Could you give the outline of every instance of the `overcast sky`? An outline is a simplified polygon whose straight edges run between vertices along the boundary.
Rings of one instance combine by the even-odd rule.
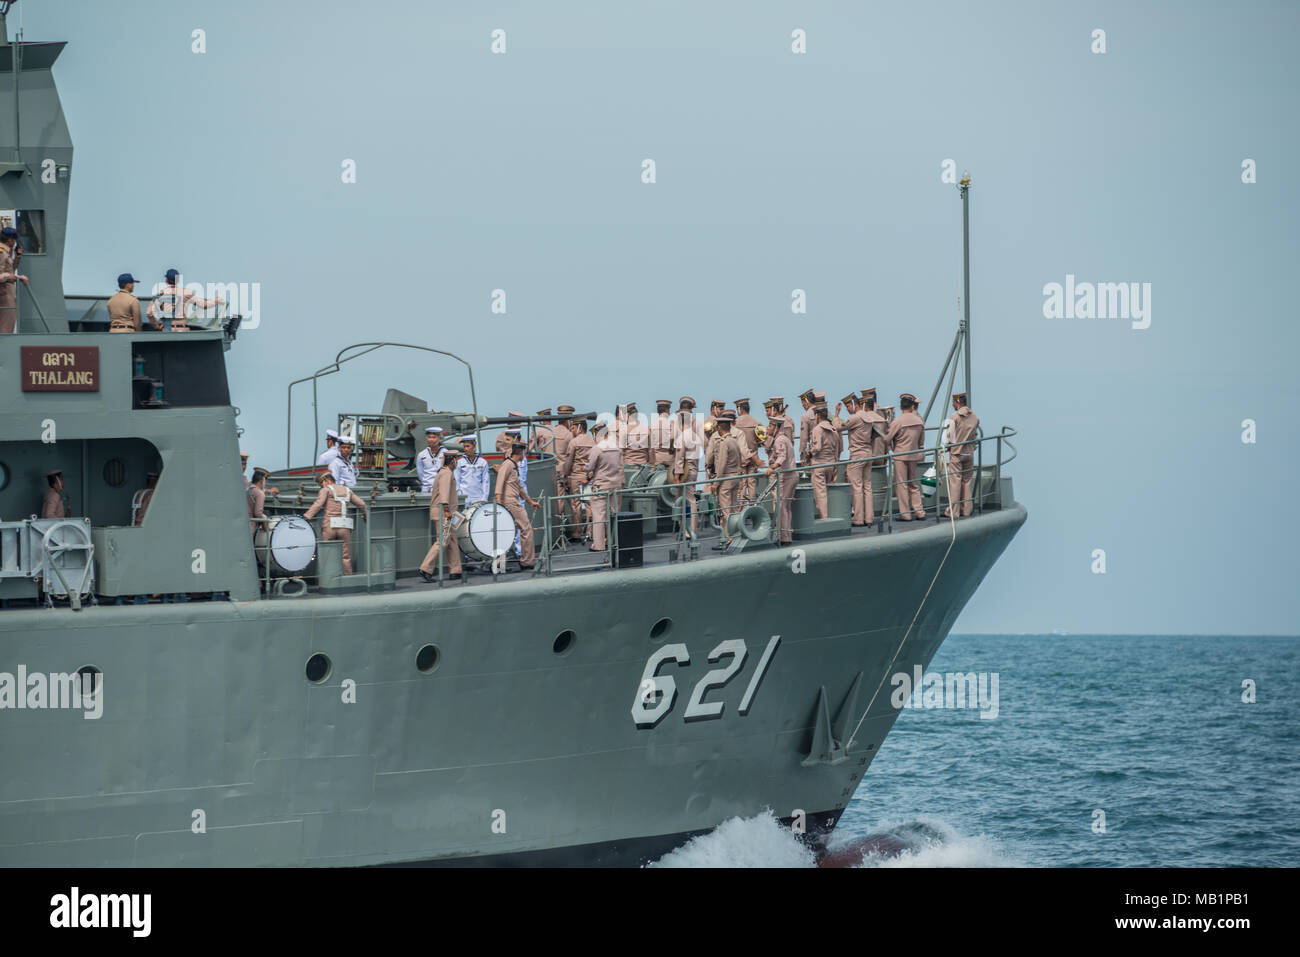
[[[9,16],[29,40],[70,40],[54,71],[75,145],[65,279],[67,293],[108,293],[123,270],[153,281],[174,265],[191,281],[260,283],[260,325],[241,333],[229,357],[232,393],[255,465],[285,464],[285,387],[353,342],[386,339],[452,349],[474,364],[480,412],[571,404],[600,410],[630,400],[786,395],[814,386],[834,397],[865,386],[929,395],[956,327],[961,289],[960,200],[943,167],[972,171],[973,406],[988,432],[1006,424],[1021,431],[1012,475],[1031,517],[957,623],[958,632],[1298,633],[1296,476],[1298,189],[1296,3],[999,3],[700,2],[276,2],[25,0]],[[390,354],[329,380],[320,424],[337,411],[377,411],[390,384],[446,409],[469,409],[468,385],[458,364]],[[1138,283],[1128,318],[1049,318],[1048,285]],[[1106,574],[1093,574],[1094,549],[1105,549]],[[806,293],[807,313],[791,312],[795,289]],[[495,289],[505,290],[505,314],[491,311]],[[655,183],[643,183],[643,160],[655,161]],[[505,30],[505,53],[491,52],[496,29]],[[356,183],[343,183],[344,161],[355,161]]]

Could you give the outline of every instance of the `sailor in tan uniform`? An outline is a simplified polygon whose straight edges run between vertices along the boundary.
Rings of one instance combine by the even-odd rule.
[[[853,526],[869,526],[874,518],[871,496],[870,461],[854,462],[855,459],[868,459],[871,455],[871,441],[873,430],[856,394],[850,393],[837,403],[836,416],[839,430],[847,433],[850,463],[845,466],[851,493],[852,521]],[[849,414],[845,419],[839,420],[839,412],[846,408]]]
[[[917,471],[924,458],[924,422],[915,411],[917,398],[907,392],[900,396],[899,406],[902,411],[889,427],[885,437],[894,451],[895,492],[901,521],[925,518],[922,496],[917,479]]]
[[[656,414],[649,426],[652,464],[665,466],[669,473],[670,482],[675,455],[675,426],[671,412],[671,400],[656,400]]]
[[[508,458],[510,448],[520,434],[520,432],[518,428],[504,430],[496,435],[495,442],[495,451],[500,454]],[[523,413],[509,410],[506,415],[511,417],[524,418]]]
[[[581,493],[581,487],[586,481],[586,470],[590,454],[595,444],[585,420],[570,420],[569,427],[572,436],[567,449],[565,467],[570,495]],[[569,510],[566,520],[568,539],[573,542],[579,542],[590,535],[590,523],[584,516],[583,499],[573,498],[566,500]]]
[[[161,328],[164,319],[171,319],[170,331],[176,332],[188,331],[188,319],[191,307],[196,306],[202,310],[225,302],[219,297],[204,299],[181,282],[181,275],[177,269],[173,268],[167,270],[164,277],[165,282],[155,295],[147,310],[147,316],[156,328]]]
[[[716,436],[711,446],[710,456],[714,481],[713,490],[719,506],[721,526],[721,538],[714,550],[724,549],[730,541],[727,526],[728,517],[737,511],[740,489],[738,480],[731,477],[742,475],[745,470],[746,452],[741,440],[733,432],[734,412],[724,411],[717,417],[715,430]]]
[[[250,532],[255,534],[259,526],[265,524],[264,504],[266,492],[265,485],[265,479],[269,473],[266,469],[255,467],[252,474],[252,478],[246,490],[247,508],[250,520]]]
[[[814,390],[810,389],[800,394],[799,398],[803,411],[799,419],[798,434],[798,457],[801,465],[807,465],[811,460],[811,448],[813,427],[816,421],[816,415],[814,409]]]
[[[109,332],[115,333],[126,332],[139,332],[142,328],[141,309],[139,300],[133,293],[136,280],[129,272],[118,276],[119,291],[108,299],[106,306],[109,321]],[[154,322],[154,329],[162,329],[161,322]]]
[[[18,314],[17,301],[17,290],[19,282],[28,285],[28,277],[18,271],[23,253],[22,247],[18,243],[18,232],[13,226],[6,226],[0,232],[0,335],[16,332]]]
[[[48,487],[43,496],[40,518],[65,518],[70,516],[70,510],[66,503],[65,482],[62,470],[56,469],[46,473]]]
[[[700,453],[708,445],[699,422],[694,417],[695,400],[689,396],[683,396],[679,401],[679,407],[673,423],[673,440],[674,448],[670,479],[677,483],[692,483],[697,482]],[[697,535],[698,498],[700,485],[685,485],[682,490],[685,496],[684,506],[689,515],[689,537]]]
[[[828,408],[824,402],[818,402],[813,407],[815,419],[809,444],[810,458],[809,465],[828,465],[838,461],[840,449],[840,436],[830,421]],[[829,468],[810,469],[810,478],[817,517],[823,519],[829,517],[828,504],[828,485],[836,470]]]
[[[863,390],[860,400],[860,412],[870,427],[870,454],[872,458],[869,469],[866,473],[866,511],[868,525],[874,521],[874,489],[878,487],[882,489],[887,489],[887,468],[889,447],[886,437],[888,426],[886,418],[876,407],[876,389]]]
[[[951,438],[952,446],[949,453],[948,478],[949,506],[945,514],[950,518],[956,513],[963,517],[971,515],[973,510],[972,489],[975,465],[974,460],[975,446],[973,442],[978,436],[979,419],[967,405],[966,393],[957,393],[952,396],[953,414],[951,418]]]
[[[536,450],[553,453],[555,460],[555,483],[557,496],[562,496],[570,493],[570,464],[569,447],[573,437],[569,425],[569,418],[575,411],[573,405],[559,405],[556,410],[558,414],[558,422],[552,423],[550,409],[543,410],[537,414],[545,416],[542,426],[549,435],[549,441],[540,443],[535,446]],[[562,524],[567,524],[573,500],[560,500],[553,502],[554,516]]]
[[[792,504],[798,480],[797,472],[791,471],[796,465],[792,437],[784,427],[787,420],[776,411],[779,406],[773,406],[769,411],[767,470],[769,481],[777,486],[772,492],[777,506],[778,544],[792,543]]]
[[[426,582],[435,582],[439,563],[439,554],[445,553],[443,560],[445,569],[451,576],[460,576],[462,572],[461,556],[456,532],[451,526],[452,514],[458,510],[459,504],[458,492],[455,480],[455,468],[460,451],[447,447],[443,450],[444,458],[443,466],[435,476],[432,487],[429,513],[433,528],[433,542],[419,568],[422,579]]]
[[[649,464],[651,460],[650,443],[650,434],[648,426],[639,419],[635,401],[624,406],[625,420],[623,459],[624,465],[639,466]]]
[[[321,487],[316,499],[304,514],[304,518],[310,520],[323,511],[321,523],[321,541],[341,540],[343,573],[347,575],[353,574],[350,553],[353,520],[347,515],[347,504],[353,504],[365,517],[367,510],[364,501],[349,487],[335,481],[329,472],[323,472],[316,478]]]
[[[760,424],[756,418],[750,414],[750,398],[735,399],[736,415],[733,431],[743,438],[748,454],[744,466],[745,472],[757,472],[760,466],[757,454],[760,444],[756,435],[756,429]],[[751,475],[742,481],[740,493],[743,500],[751,502],[755,499],[756,485],[756,478]]]
[[[614,491],[608,498],[603,494],[592,494],[588,501],[591,515],[593,545],[591,551],[602,551],[606,549],[610,510],[617,514],[620,507],[620,491],[624,486],[624,477],[622,453],[614,439],[606,435],[608,428],[604,423],[598,423],[596,429],[599,440],[588,458],[585,475],[593,493]]]
[[[533,567],[535,562],[535,546],[532,526],[527,512],[522,503],[526,501],[529,507],[536,508],[540,503],[528,494],[521,481],[519,463],[528,448],[523,442],[516,442],[511,446],[510,455],[498,469],[495,492],[496,502],[508,510],[514,519],[518,530],[520,568],[525,570]]]

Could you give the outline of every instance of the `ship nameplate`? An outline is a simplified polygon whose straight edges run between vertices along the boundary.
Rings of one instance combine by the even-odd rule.
[[[99,391],[99,346],[20,346],[20,352],[22,392],[32,392]]]

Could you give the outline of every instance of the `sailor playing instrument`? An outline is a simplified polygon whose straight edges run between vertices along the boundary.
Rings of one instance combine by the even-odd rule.
[[[318,457],[317,466],[328,466],[332,460],[338,456],[338,449],[339,433],[332,429],[326,431],[327,449]]]
[[[328,473],[333,481],[346,487],[351,488],[355,486],[357,478],[355,469],[350,459],[354,446],[354,439],[349,435],[339,437],[338,456],[328,463]]]
[[[425,429],[427,445],[426,449],[420,451],[416,458],[416,468],[421,487],[421,493],[432,493],[435,478],[445,462],[445,451],[441,447],[441,437],[443,429],[436,426],[432,426]]]
[[[478,455],[476,435],[471,434],[460,436],[458,441],[465,453],[456,458],[453,471],[458,492],[463,495],[467,506],[488,501],[491,496],[491,476],[487,459]]]
[[[350,549],[353,521],[347,513],[347,505],[351,503],[357,507],[365,518],[366,506],[363,500],[350,488],[334,481],[328,471],[316,477],[321,489],[312,505],[304,514],[304,518],[310,520],[323,510],[321,541],[342,540],[342,562],[344,575],[352,574]]]

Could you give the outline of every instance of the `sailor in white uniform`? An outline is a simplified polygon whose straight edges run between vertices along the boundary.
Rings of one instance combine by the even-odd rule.
[[[331,461],[339,455],[338,449],[339,433],[332,429],[326,431],[327,448],[318,458],[317,466],[328,466]]]
[[[427,494],[433,491],[434,482],[438,473],[445,461],[444,451],[440,446],[443,429],[433,425],[425,430],[427,443],[427,447],[419,453],[416,459],[416,468],[422,492]]]
[[[458,492],[464,496],[466,505],[489,501],[492,496],[492,482],[487,460],[477,453],[476,435],[461,435],[458,440],[463,450],[453,469]]]
[[[340,436],[338,447],[338,454],[328,464],[328,469],[335,483],[350,488],[355,487],[357,478],[355,469],[350,459],[354,446],[354,441],[350,435]]]

